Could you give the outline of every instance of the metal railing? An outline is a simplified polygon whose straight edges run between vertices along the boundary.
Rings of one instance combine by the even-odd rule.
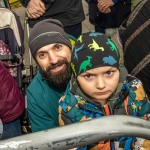
[[[103,140],[112,139],[123,136],[127,136],[140,137],[146,139],[150,139],[150,122],[135,117],[118,115],[115,116],[111,116],[103,117],[98,119],[94,119],[80,123],[77,123],[65,126],[47,130],[29,134],[8,139],[0,142],[0,149],[6,150],[10,149],[29,150],[33,149],[48,150],[65,150],[79,146],[82,146],[93,143]]]

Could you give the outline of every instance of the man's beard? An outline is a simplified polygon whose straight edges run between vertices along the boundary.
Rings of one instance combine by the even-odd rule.
[[[59,60],[58,63],[47,67],[45,72],[43,69],[43,72],[50,85],[54,86],[55,88],[62,89],[66,88],[67,85],[71,77],[71,70],[70,63],[66,60],[68,59],[62,59],[64,60]],[[59,66],[63,65],[64,63],[64,65],[63,69],[57,72],[53,72],[50,70]]]

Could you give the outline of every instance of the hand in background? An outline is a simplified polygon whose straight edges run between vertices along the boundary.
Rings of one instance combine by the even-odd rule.
[[[114,5],[113,1],[111,0],[98,0],[98,2],[97,6],[100,12],[105,13],[110,13],[111,11],[110,7]]]
[[[41,16],[45,13],[46,7],[45,9],[45,4],[40,0],[30,0],[30,1],[27,6],[27,16],[32,19],[35,19]]]

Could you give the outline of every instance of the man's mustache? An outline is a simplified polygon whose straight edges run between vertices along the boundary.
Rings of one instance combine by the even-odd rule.
[[[59,60],[57,63],[47,67],[46,70],[46,72],[50,71],[50,70],[60,66],[64,64],[68,64],[67,63],[66,61],[68,60],[63,59],[65,60]]]

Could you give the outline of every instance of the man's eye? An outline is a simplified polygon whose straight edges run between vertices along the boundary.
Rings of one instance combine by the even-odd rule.
[[[45,53],[41,53],[37,56],[41,59],[42,59],[46,57],[46,54]]]
[[[62,49],[62,45],[58,44],[55,46],[56,51],[57,50],[61,50]]]

